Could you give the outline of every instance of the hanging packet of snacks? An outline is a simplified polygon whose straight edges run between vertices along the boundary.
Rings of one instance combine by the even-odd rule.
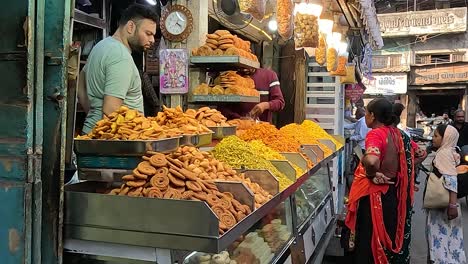
[[[334,71],[337,69],[338,63],[338,53],[336,48],[332,45],[330,45],[327,49],[326,57],[327,59],[327,71],[330,72]]]
[[[318,46],[315,52],[316,62],[321,66],[323,66],[326,62],[326,52],[327,48],[326,43],[326,36],[324,33],[320,33],[319,37],[319,41]]]
[[[295,15],[294,24],[295,47],[298,48],[308,47],[315,48],[318,46],[318,39],[319,35],[318,26],[318,18],[315,14],[314,5],[305,3],[295,4],[294,17]]]
[[[277,16],[278,28],[278,33],[284,40],[288,40],[292,37],[294,24],[293,20],[294,8],[294,4],[292,0],[277,0],[276,12]]]
[[[262,21],[264,18],[266,10],[266,0],[240,0],[238,1],[240,10],[242,13],[250,14],[256,19],[260,21]]]
[[[346,74],[345,76],[341,76],[340,80],[341,84],[354,84],[358,82],[356,82],[355,69],[355,64],[353,63],[349,63],[347,64],[346,65]]]
[[[346,65],[348,61],[348,57],[349,55],[347,51],[347,44],[345,43],[340,43],[339,51],[338,56],[337,68],[336,70],[331,72],[331,75],[336,76],[346,76],[347,72],[346,71]]]

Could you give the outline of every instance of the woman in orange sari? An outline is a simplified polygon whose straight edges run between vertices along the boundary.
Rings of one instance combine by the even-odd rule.
[[[355,173],[355,178],[350,191],[346,224],[351,232],[349,247],[353,250],[352,257],[354,263],[364,264],[369,263],[385,264],[390,263],[410,263],[409,250],[411,226],[411,217],[414,189],[413,179],[414,175],[414,151],[409,138],[404,132],[392,125],[397,117],[393,113],[392,104],[383,97],[372,101],[368,104],[365,118],[367,126],[372,129],[366,137],[366,153]]]

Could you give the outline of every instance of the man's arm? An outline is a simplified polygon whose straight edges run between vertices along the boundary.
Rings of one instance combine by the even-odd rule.
[[[106,66],[106,76],[106,80],[104,90],[104,99],[102,108],[103,112],[103,115],[108,115],[112,113],[119,109],[122,105],[125,98],[131,85],[132,80],[129,71],[132,71],[132,62],[128,59],[121,59],[116,61],[115,61]]]
[[[272,83],[273,85],[270,89],[270,98],[269,105],[270,103],[270,108],[269,110],[273,112],[277,112],[282,110],[284,108],[285,104],[284,98],[278,81]]]
[[[346,129],[352,130],[356,129],[356,126],[358,122],[353,122],[355,123],[345,124],[344,127]]]
[[[87,94],[86,77],[86,73],[84,69],[80,72],[78,80],[78,86],[77,95],[78,101],[85,112],[86,113],[88,113],[90,108],[90,106],[89,99]]]
[[[367,134],[368,129],[366,123],[362,121],[356,123],[356,130],[354,134],[350,137],[350,139],[358,142],[365,139]]]
[[[114,112],[118,110],[122,105],[123,104],[123,100],[119,98],[113,96],[105,95],[104,97],[102,111],[103,111],[103,115],[109,115]]]

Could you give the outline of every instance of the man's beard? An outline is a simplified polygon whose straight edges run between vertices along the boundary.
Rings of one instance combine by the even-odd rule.
[[[140,44],[140,41],[136,30],[134,34],[134,35],[128,38],[128,43],[132,51],[137,52],[142,52],[144,51],[144,47]]]

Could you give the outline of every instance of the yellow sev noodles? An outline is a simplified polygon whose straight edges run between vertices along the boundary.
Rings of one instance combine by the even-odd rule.
[[[215,158],[228,164],[234,168],[240,168],[244,167],[248,169],[264,169],[268,170],[278,179],[281,192],[293,183],[286,175],[277,170],[274,165],[263,157],[246,142],[235,136],[230,136],[225,138],[219,143],[215,147],[212,152]]]

